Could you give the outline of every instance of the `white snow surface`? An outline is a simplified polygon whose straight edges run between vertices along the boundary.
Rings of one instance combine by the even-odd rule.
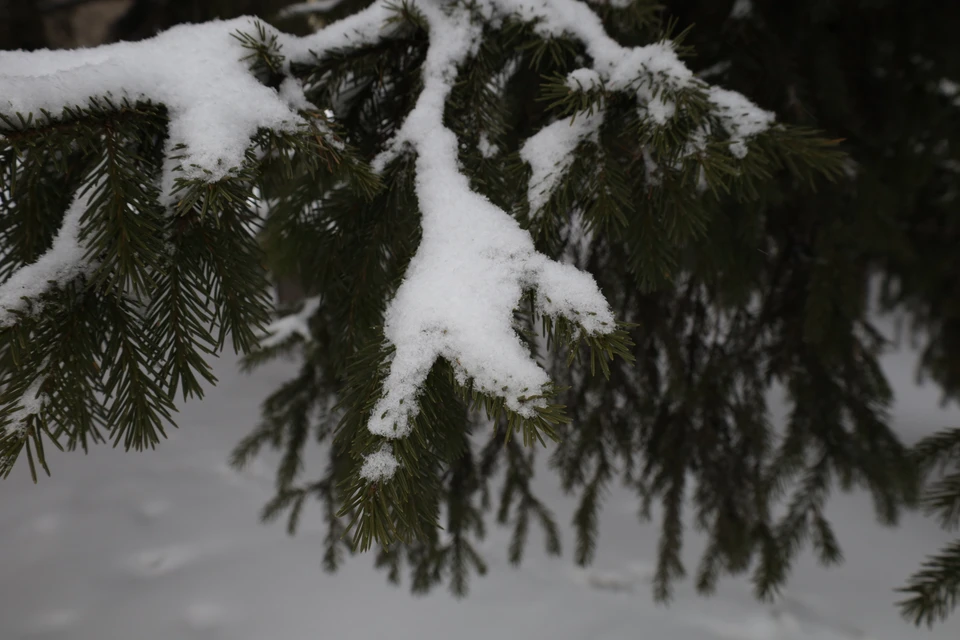
[[[657,524],[638,524],[636,497],[616,487],[608,493],[600,522],[601,541],[594,566],[581,571],[570,560],[571,532],[563,527],[564,557],[550,560],[540,551],[541,535],[534,529],[522,567],[514,569],[506,562],[507,531],[490,522],[483,548],[491,569],[487,577],[472,580],[470,595],[458,602],[441,587],[425,597],[412,597],[406,575],[402,587],[389,586],[369,555],[353,558],[336,575],[322,572],[319,556],[324,530],[316,505],[307,504],[298,536],[287,537],[283,523],[260,526],[256,513],[271,494],[275,456],[262,456],[241,473],[224,465],[230,449],[258,419],[258,401],[296,371],[296,364],[279,362],[242,377],[232,357],[214,363],[220,383],[203,401],[189,401],[178,418],[181,426],[154,451],[135,453],[97,446],[86,456],[47,449],[54,475],[33,486],[25,464],[0,485],[4,518],[0,519],[0,636],[5,640],[314,640],[321,638],[592,640],[955,640],[960,634],[960,618],[929,630],[916,630],[897,616],[893,588],[900,585],[924,556],[950,538],[931,520],[908,514],[898,530],[877,527],[867,495],[834,496],[829,509],[847,560],[839,568],[823,569],[807,554],[799,561],[783,598],[770,606],[753,601],[747,580],[724,581],[714,598],[697,598],[688,582],[680,585],[671,606],[654,606],[648,581],[655,564]],[[897,394],[893,423],[908,442],[960,420],[960,411],[939,409],[937,389],[914,385],[915,354],[898,351],[883,361]],[[551,474],[541,469],[534,487],[561,522],[570,522],[575,507]],[[310,449],[304,459],[308,475],[321,473],[326,461],[322,451]],[[704,546],[689,522],[685,555],[692,563]],[[786,407],[775,405],[773,420],[782,419]]]

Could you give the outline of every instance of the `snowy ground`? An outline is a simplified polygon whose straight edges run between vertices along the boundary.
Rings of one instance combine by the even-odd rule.
[[[960,634],[960,619],[926,632],[901,622],[894,608],[892,588],[902,583],[923,556],[948,538],[931,521],[909,516],[898,531],[875,527],[869,502],[864,496],[837,497],[831,511],[848,560],[840,569],[822,570],[808,557],[798,566],[786,597],[774,608],[753,602],[747,583],[726,581],[715,598],[699,599],[683,586],[670,608],[652,605],[647,579],[656,549],[655,528],[635,522],[635,500],[625,494],[611,494],[603,517],[601,548],[593,569],[578,571],[569,558],[548,561],[532,545],[522,568],[513,570],[505,561],[505,534],[494,530],[487,543],[492,573],[473,582],[470,597],[458,602],[442,590],[421,599],[388,585],[366,557],[354,558],[339,574],[329,575],[320,570],[320,524],[308,512],[298,537],[287,538],[282,525],[260,526],[256,513],[270,494],[270,463],[237,474],[224,464],[229,449],[257,419],[259,399],[290,370],[280,363],[248,377],[235,374],[234,361],[225,359],[217,367],[222,383],[202,402],[188,403],[178,420],[182,428],[156,451],[136,454],[101,448],[88,455],[53,455],[54,476],[32,487],[24,464],[0,489],[0,639],[41,638],[80,640],[300,640],[330,638],[569,640],[851,640],[956,639]],[[935,389],[914,386],[912,355],[898,352],[885,361],[899,395],[895,421],[909,441],[949,423],[960,424],[960,411],[942,412]],[[570,504],[545,476],[542,482],[559,516],[569,520]],[[697,553],[695,540],[687,548]]]

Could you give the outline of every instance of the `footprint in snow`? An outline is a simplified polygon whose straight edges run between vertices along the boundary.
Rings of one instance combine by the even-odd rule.
[[[152,522],[169,510],[170,505],[167,501],[159,499],[143,501],[137,508],[137,514],[139,518],[147,522]]]
[[[61,529],[62,519],[58,514],[51,513],[47,513],[36,518],[32,521],[29,528],[31,533],[44,536],[52,535],[56,533]]]
[[[24,630],[27,636],[47,636],[67,631],[79,621],[81,616],[79,611],[75,609],[64,608],[46,611],[35,617],[29,621]]]
[[[574,575],[574,581],[578,582],[599,590],[631,593],[640,585],[649,583],[653,572],[653,567],[644,562],[634,562],[620,570],[610,571],[590,570],[586,571],[580,570]]]
[[[864,630],[820,611],[796,597],[784,596],[774,605],[764,610],[743,611],[741,616],[692,614],[684,617],[685,622],[708,632],[713,636],[727,640],[874,640]]]
[[[128,569],[134,576],[150,578],[168,574],[178,569],[193,560],[198,556],[197,550],[188,546],[173,546],[169,547],[158,548],[142,551],[130,557],[127,562]]]
[[[798,597],[783,595],[776,604],[771,607],[771,615],[777,620],[788,620],[794,623],[801,629],[819,631],[828,631],[839,638],[854,640],[870,640],[866,631],[844,620],[820,611],[811,604]]]
[[[183,616],[183,620],[190,629],[196,631],[210,630],[221,626],[225,619],[225,612],[223,608],[215,604],[204,602],[196,602],[187,606]]]

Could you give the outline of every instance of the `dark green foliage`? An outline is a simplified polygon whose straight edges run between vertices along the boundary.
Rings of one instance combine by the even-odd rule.
[[[707,593],[721,575],[754,569],[759,596],[768,596],[787,579],[789,563],[809,539],[824,562],[835,562],[840,554],[821,509],[835,481],[872,488],[890,521],[913,489],[905,454],[881,422],[889,393],[855,366],[847,374],[825,375],[851,348],[871,359],[878,346],[873,340],[845,338],[837,355],[811,346],[796,331],[807,303],[793,294],[815,275],[784,270],[793,248],[771,255],[768,238],[778,221],[768,217],[771,182],[813,184],[818,176],[839,177],[842,155],[809,130],[776,128],[752,140],[747,158],[737,162],[720,139],[679,163],[682,142],[708,111],[704,96],[695,90],[671,94],[689,113],[662,131],[639,119],[629,99],[614,93],[569,90],[560,78],[578,65],[578,43],[540,39],[527,24],[511,21],[487,35],[475,58],[464,67],[447,105],[446,120],[463,142],[460,158],[474,188],[524,221],[548,256],[573,252],[572,258],[595,275],[620,318],[630,322],[613,342],[591,346],[591,376],[573,362],[584,356],[574,326],[561,319],[534,317],[533,309],[518,308],[520,326],[541,327],[551,351],[559,350],[552,372],[568,407],[525,434],[526,441],[557,440],[550,460],[567,490],[581,495],[575,518],[577,562],[589,563],[596,545],[597,517],[606,487],[623,480],[636,489],[646,514],[659,501],[665,514],[656,594],[667,599],[673,580],[686,574],[679,559],[684,495],[692,486],[697,523],[713,540],[698,572],[698,584]],[[314,494],[334,514],[336,478],[340,479],[342,511],[359,549],[395,538],[402,543],[381,547],[378,563],[397,581],[405,559],[416,591],[448,579],[454,592],[464,593],[467,570],[485,568],[470,543],[486,533],[480,515],[489,505],[513,531],[508,557],[519,563],[532,520],[545,528],[548,551],[560,551],[557,524],[530,488],[536,460],[506,436],[512,428],[509,414],[494,422],[493,438],[478,449],[463,439],[489,422],[467,407],[503,408],[458,386],[442,364],[430,375],[413,434],[395,450],[402,463],[397,481],[378,485],[356,484],[349,471],[377,441],[363,427],[385,370],[377,327],[382,309],[416,244],[411,161],[403,158],[384,172],[384,191],[367,205],[336,187],[318,203],[315,190],[305,186],[291,206],[282,198],[264,231],[278,249],[269,253],[300,272],[310,294],[322,300],[303,349],[306,397],[283,388],[267,402],[269,420],[238,451],[238,462],[248,459],[255,441],[285,451],[269,518],[288,507],[294,525],[305,495]],[[369,48],[336,53],[299,70],[311,100],[331,107],[351,144],[370,156],[401,123],[418,89],[416,70],[427,47],[416,13],[399,9],[395,36]],[[517,153],[524,139],[555,117],[572,117],[602,106],[606,115],[598,144],[585,142],[542,212],[529,212],[525,194],[529,171]],[[831,393],[828,422],[798,409],[789,423],[789,438],[779,444],[766,417],[766,392],[775,379],[805,394]],[[308,426],[318,440],[331,441],[331,469],[317,484],[304,483],[289,471],[297,466]],[[639,2],[627,13],[605,10],[628,33],[625,42],[648,42],[657,35],[656,14]],[[573,213],[595,237],[588,253],[579,256]],[[341,420],[327,410],[311,421],[317,396],[337,399]],[[851,420],[863,438],[848,436],[841,459],[835,442]],[[790,498],[790,513],[779,521],[770,514],[775,499]],[[662,169],[655,185],[648,180],[643,147]],[[880,477],[875,470],[889,463],[904,466],[904,473]],[[293,238],[307,239],[312,251],[298,251]],[[493,503],[490,482],[500,483],[499,502]],[[327,558],[340,557],[329,541]],[[810,453],[819,451],[820,462],[807,462]],[[702,172],[707,189],[695,188]],[[876,448],[886,458],[869,458]]]
[[[544,254],[574,263],[594,275],[620,323],[608,336],[588,336],[576,320],[539,315],[530,290],[514,311],[517,333],[554,380],[534,417],[523,417],[459,377],[451,362],[437,362],[423,387],[410,436],[392,442],[400,467],[390,481],[369,483],[357,475],[364,458],[385,444],[365,427],[382,389],[392,348],[383,335],[383,314],[421,240],[414,156],[403,152],[377,176],[368,166],[416,103],[430,35],[424,18],[408,3],[397,3],[388,38],[289,66],[269,29],[239,35],[256,78],[274,88],[290,73],[303,82],[306,96],[318,108],[297,133],[258,132],[244,166],[220,181],[179,180],[173,216],[166,216],[148,179],[159,171],[167,117],[161,105],[96,103],[59,114],[3,123],[0,156],[1,229],[3,278],[47,249],[77,186],[96,185],[84,228],[98,255],[98,269],[48,294],[41,309],[0,332],[0,417],[12,421],[23,393],[39,380],[51,402],[0,439],[5,473],[24,448],[32,469],[48,441],[71,448],[106,439],[136,447],[153,446],[169,424],[175,395],[198,395],[214,379],[204,359],[227,345],[246,353],[249,367],[272,357],[300,354],[300,372],[266,399],[261,423],[235,449],[231,463],[240,467],[268,448],[280,452],[275,496],[262,511],[265,521],[285,515],[292,534],[305,508],[318,501],[327,522],[323,566],[334,571],[350,552],[375,548],[376,562],[397,583],[406,570],[417,593],[445,583],[459,596],[467,592],[469,575],[487,571],[479,546],[491,521],[512,529],[507,558],[520,563],[532,528],[539,528],[549,554],[561,553],[560,526],[533,489],[534,473],[549,468],[575,498],[573,556],[580,565],[594,559],[604,495],[617,484],[636,492],[640,520],[660,516],[660,549],[653,593],[664,601],[689,570],[680,559],[686,522],[705,534],[708,546],[693,574],[698,590],[710,594],[724,575],[750,574],[759,598],[772,598],[788,579],[793,561],[808,545],[824,565],[840,562],[843,553],[823,510],[833,490],[867,490],[881,522],[890,526],[921,494],[914,459],[887,426],[892,394],[876,360],[886,344],[868,317],[872,279],[885,275],[884,304],[907,309],[930,337],[923,365],[951,395],[959,388],[956,271],[952,164],[957,121],[930,87],[940,74],[960,77],[955,62],[919,70],[922,80],[891,66],[885,44],[862,55],[850,43],[859,11],[884,30],[903,19],[888,3],[756,3],[749,21],[728,21],[729,3],[637,1],[625,8],[597,5],[609,33],[624,45],[643,45],[673,34],[699,69],[730,60],[721,84],[741,91],[785,122],[747,140],[748,155],[739,158],[702,85],[671,86],[655,75],[641,77],[679,107],[663,127],[640,115],[635,94],[566,84],[567,73],[590,63],[581,42],[541,37],[532,24],[514,18],[487,30],[474,56],[460,68],[443,120],[459,137],[459,162],[473,189],[518,218]],[[559,118],[582,118],[599,110],[605,114],[597,138],[582,141],[543,208],[532,212],[526,195],[531,169],[520,157],[524,140]],[[309,336],[290,337],[257,349],[258,334],[269,318],[266,275],[298,278],[310,299]],[[905,612],[920,623],[942,618],[956,602],[957,548],[932,559],[910,586]],[[955,473],[933,486],[926,503],[951,526],[960,511]],[[790,410],[783,424],[772,424],[767,401],[781,389]],[[900,105],[920,87],[929,120]],[[876,87],[870,75],[877,64],[898,74],[898,82]],[[321,445],[325,469],[307,468],[306,450]],[[879,118],[868,110],[879,103],[899,111]],[[368,3],[344,2],[335,11],[346,14]],[[917,159],[906,139],[928,145]]]
[[[789,388],[797,406],[806,402],[809,411],[827,398],[836,408],[813,419],[829,425],[841,405],[861,427],[852,432],[854,443],[877,439],[852,459],[859,459],[883,521],[894,515],[894,504],[883,497],[890,469],[901,469],[901,449],[884,432],[882,412],[871,417],[871,406],[889,394],[882,376],[851,336],[863,333],[867,284],[879,281],[881,307],[902,312],[923,349],[919,375],[933,378],[943,389],[945,399],[956,399],[960,378],[958,299],[957,159],[960,152],[960,117],[955,99],[942,91],[943,81],[960,79],[960,56],[954,42],[960,25],[960,5],[944,0],[925,3],[922,12],[910,3],[888,0],[828,1],[788,4],[755,0],[752,15],[742,20],[729,19],[731,3],[696,0],[672,0],[665,3],[667,15],[683,24],[697,23],[686,41],[698,52],[695,68],[710,71],[710,80],[743,92],[791,124],[817,127],[839,137],[851,160],[843,179],[815,196],[790,181],[763,193],[776,246],[791,247],[775,273],[793,274],[794,310],[805,319],[797,324],[798,338],[816,345],[818,351],[835,353],[824,364],[840,386],[824,395],[813,369],[805,384]],[[944,619],[956,601],[947,596],[960,575],[945,551],[910,582],[904,613],[919,624]],[[935,484],[924,504],[942,516],[952,488],[948,484]],[[943,448],[937,459],[949,465],[960,459],[955,450]],[[926,452],[937,439],[932,438],[919,448]],[[820,428],[821,439],[837,432]],[[859,407],[850,403],[855,389]],[[829,444],[834,452],[842,441]]]
[[[296,155],[300,172],[337,176],[347,167],[352,185],[366,194],[376,188],[376,179],[335,144],[330,130],[309,123],[293,135],[263,131],[253,140],[244,167],[217,181],[177,178],[171,196],[176,200],[168,215],[159,199],[158,183],[166,135],[165,108],[148,103],[116,103],[95,97],[85,106],[2,121],[0,191],[4,198],[3,237],[7,250],[0,259],[0,272],[8,275],[34,261],[50,247],[75,190],[87,202],[79,221],[79,238],[88,248],[84,259],[95,265],[14,312],[15,321],[0,329],[0,355],[4,363],[0,385],[0,418],[7,427],[0,442],[0,473],[7,475],[23,451],[35,478],[37,463],[47,471],[43,440],[72,449],[105,439],[135,450],[155,446],[172,423],[174,395],[202,395],[203,384],[215,381],[205,357],[222,351],[228,339],[235,350],[252,351],[269,317],[270,301],[261,248],[254,235],[259,224],[264,159]],[[260,65],[280,63],[269,40],[256,44],[253,36],[245,40]],[[24,397],[43,395],[39,406],[23,407]],[[311,114],[307,123],[322,121],[323,114]],[[292,169],[281,164],[281,174],[292,175]]]
[[[960,599],[960,540],[956,540],[925,560],[921,568],[900,591],[907,596],[900,604],[903,615],[918,625],[925,624],[930,626],[945,619],[955,610]],[[960,429],[953,428],[942,431],[921,441],[915,449],[920,466],[933,478],[923,497],[923,506],[928,515],[936,516],[946,530],[956,531],[960,525],[960,441]]]

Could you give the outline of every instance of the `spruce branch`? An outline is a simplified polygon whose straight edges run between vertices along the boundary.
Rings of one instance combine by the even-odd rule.
[[[14,217],[2,236],[16,250],[4,252],[9,277],[0,286],[3,325],[10,362],[3,381],[4,473],[8,473],[19,452],[25,449],[33,471],[35,455],[45,468],[41,433],[58,447],[63,436],[69,448],[104,439],[138,449],[155,446],[171,420],[174,394],[201,395],[203,384],[214,380],[204,357],[218,353],[230,335],[234,349],[250,351],[267,321],[268,300],[260,250],[254,236],[258,218],[256,188],[267,157],[284,156],[306,174],[342,174],[358,191],[371,195],[378,183],[353,150],[338,139],[319,113],[307,111],[294,128],[286,116],[241,138],[242,153],[233,167],[214,149],[215,163],[210,165],[202,140],[184,140],[163,101],[120,91],[120,98],[87,96],[87,105],[64,104],[59,115],[45,106],[26,116],[3,111],[3,197]],[[278,72],[281,62],[277,40],[260,25],[255,36],[240,40],[259,54],[258,60]],[[66,174],[63,182],[75,191],[58,221],[56,205],[68,192],[39,193],[47,175]],[[23,224],[36,208],[44,210],[33,227]],[[26,86],[28,103],[41,88]],[[92,325],[76,320],[81,311],[91,317]],[[80,350],[70,355],[58,346],[67,344]],[[169,130],[175,139],[164,145]]]
[[[708,592],[722,573],[743,573],[756,553],[758,593],[773,594],[806,541],[827,564],[841,555],[821,508],[831,481],[870,488],[884,521],[893,522],[909,491],[909,474],[882,421],[885,393],[847,322],[859,313],[856,287],[833,282],[830,269],[844,270],[851,225],[808,242],[807,232],[767,213],[779,194],[778,172],[809,182],[839,175],[843,156],[816,134],[774,124],[772,114],[693,75],[684,62],[683,33],[664,38],[653,3],[378,1],[308,37],[295,38],[248,20],[178,28],[150,42],[100,50],[121,79],[90,97],[88,72],[102,63],[80,51],[80,68],[54,52],[50,63],[67,96],[51,98],[25,68],[29,58],[3,53],[19,84],[0,78],[0,118],[0,203],[16,215],[0,222],[5,323],[0,338],[0,452],[6,466],[20,450],[43,465],[43,443],[85,444],[103,438],[151,447],[166,429],[174,395],[200,395],[213,376],[205,359],[231,343],[253,362],[300,351],[302,369],[265,402],[263,422],[234,450],[233,465],[249,464],[265,447],[280,451],[275,496],[262,511],[265,520],[285,515],[293,533],[311,496],[320,500],[327,523],[324,566],[335,568],[346,550],[378,549],[377,561],[396,581],[407,566],[417,592],[448,579],[455,594],[466,593],[469,574],[487,569],[477,547],[496,469],[506,470],[497,515],[512,529],[507,558],[519,563],[535,521],[542,527],[548,552],[560,553],[560,538],[553,515],[532,491],[533,444],[550,442],[566,489],[582,492],[575,519],[577,562],[592,559],[604,490],[620,468],[648,514],[654,499],[665,505],[655,592],[663,600],[685,571],[681,558],[685,500],[710,543],[698,572],[698,587]],[[761,391],[775,379],[787,382],[799,405],[825,397],[823,413],[795,416],[782,451],[773,446]],[[265,267],[275,276],[299,276],[307,303],[271,324]],[[328,467],[320,478],[305,482],[305,448],[314,441],[329,447]],[[785,520],[772,519],[769,503],[781,494],[795,497]],[[65,262],[60,233],[85,249]],[[176,49],[176,70],[152,59]],[[493,431],[478,450],[470,438],[482,427]],[[539,325],[549,351],[541,355],[532,328]],[[53,284],[37,276],[37,264],[58,274]],[[830,266],[808,274],[805,264],[822,259]],[[810,470],[809,452],[822,453],[823,465]],[[64,353],[73,340],[82,348],[75,358]],[[215,64],[220,76],[192,73]],[[800,339],[793,317],[809,322]]]
[[[960,601],[960,541],[954,541],[946,546],[942,551],[927,558],[918,572],[912,576],[907,585],[898,590],[908,596],[899,603],[902,614],[918,626],[925,624],[929,627],[948,618]]]
[[[902,615],[918,626],[925,624],[931,627],[936,623],[946,620],[955,610],[960,599],[960,541],[953,541],[938,552],[926,558],[919,570],[911,576],[906,585],[897,590],[905,595],[905,599],[898,603]],[[922,505],[926,513],[937,517],[945,530],[955,531],[960,522],[960,428],[942,430],[920,441],[914,449],[913,454],[925,477],[935,473],[943,474],[925,488],[922,498]]]

